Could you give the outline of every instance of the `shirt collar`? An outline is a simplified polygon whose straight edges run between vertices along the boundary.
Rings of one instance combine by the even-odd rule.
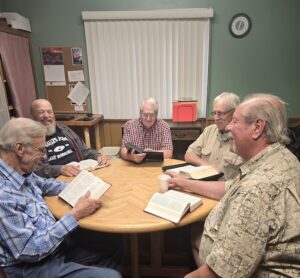
[[[248,161],[247,161],[240,167],[241,173],[242,177],[243,176],[251,172],[257,167],[256,164],[258,161],[278,151],[279,150],[284,148],[285,147],[281,144],[279,143],[276,143],[269,145]]]
[[[1,159],[0,160],[0,171],[2,176],[6,179],[10,181],[13,187],[14,187],[18,190],[20,190],[21,186],[24,184],[25,180],[26,177],[25,177],[20,174],[14,169],[7,164]]]
[[[219,131],[217,135],[217,137],[220,143],[224,143],[229,141],[229,134],[227,132],[223,132]]]

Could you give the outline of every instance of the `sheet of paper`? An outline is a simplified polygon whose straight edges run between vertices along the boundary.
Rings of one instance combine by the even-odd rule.
[[[74,107],[75,111],[79,112],[84,111],[84,109],[83,105],[75,105]]]
[[[79,70],[75,71],[68,71],[68,76],[69,82],[72,82],[85,81],[84,76],[83,70]]]
[[[66,82],[65,76],[64,65],[44,65],[44,70],[45,82],[54,82],[58,81],[61,82]]]
[[[71,91],[68,96],[69,99],[73,102],[80,106],[80,105],[84,104],[83,103],[86,99],[89,93],[89,92],[88,88],[82,83],[80,82],[79,81]]]

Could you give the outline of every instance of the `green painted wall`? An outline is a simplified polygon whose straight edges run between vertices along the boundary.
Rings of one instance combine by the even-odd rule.
[[[202,8],[213,7],[215,14],[212,23],[211,51],[208,100],[210,105],[214,97],[223,91],[234,91],[242,97],[249,93],[258,92],[270,92],[279,96],[289,104],[289,116],[300,116],[300,94],[299,90],[300,80],[300,72],[299,68],[300,60],[300,18],[298,14],[300,10],[300,0],[294,0],[174,0],[57,0],[0,0],[0,9],[7,12],[16,12],[30,19],[32,30],[32,46],[39,97],[43,97],[45,93],[43,83],[39,46],[70,46],[77,45],[85,47],[84,27],[81,17],[81,11],[162,9],[181,8]],[[242,39],[235,39],[229,34],[228,27],[231,17],[237,12],[245,12],[251,17],[253,26],[249,35]]]

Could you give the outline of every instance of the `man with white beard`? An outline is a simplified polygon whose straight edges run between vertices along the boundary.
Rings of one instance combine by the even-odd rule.
[[[79,174],[80,171],[78,166],[70,165],[65,165],[73,161],[79,162],[84,159],[94,159],[104,165],[110,164],[105,155],[102,155],[96,150],[87,147],[81,138],[73,131],[68,127],[64,125],[56,124],[54,113],[51,103],[45,99],[37,99],[32,102],[30,109],[33,119],[43,124],[47,128],[46,137],[46,145],[47,157],[41,161],[38,168],[35,173],[43,177],[49,178],[50,177],[56,177],[60,175],[73,177]]]

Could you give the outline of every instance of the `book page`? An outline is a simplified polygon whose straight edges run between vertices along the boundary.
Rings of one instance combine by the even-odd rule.
[[[87,160],[82,160],[79,162],[74,161],[67,164],[68,165],[80,166],[79,167],[80,171],[84,170],[89,171],[94,171],[92,170],[103,168],[108,166],[109,165],[105,165],[99,164],[100,163],[96,160],[92,159],[85,159]]]
[[[99,164],[97,160],[91,159],[85,159],[87,160],[83,160],[79,162],[80,168],[80,170],[85,170],[90,171],[96,169]]]
[[[189,173],[189,177],[193,178],[194,179],[199,179],[215,175],[218,175],[219,173],[214,167],[210,166],[200,166],[198,170],[193,171]]]
[[[172,169],[169,171],[173,171],[177,173],[183,172],[184,173],[191,173],[196,171],[203,170],[210,168],[212,167],[208,165],[200,166],[187,165],[187,166],[180,167]]]
[[[144,209],[145,211],[155,215],[166,219],[175,223],[178,223],[182,217],[189,208],[189,203],[185,201],[177,199],[178,200],[174,199],[168,197],[163,194],[156,192],[152,197],[148,203],[147,207]]]
[[[59,195],[59,197],[63,199],[67,202],[72,206],[74,207],[80,197],[84,195],[88,191],[92,192],[91,193],[90,198],[95,199],[96,199],[100,198],[105,191],[111,186],[107,183],[99,178],[88,172],[84,170],[83,170],[72,181]]]
[[[170,190],[166,192],[165,191],[164,195],[177,200],[182,200],[188,202],[190,206],[189,211],[190,209],[190,213],[202,204],[202,198],[200,197],[194,196],[187,193],[182,192],[174,190]]]

